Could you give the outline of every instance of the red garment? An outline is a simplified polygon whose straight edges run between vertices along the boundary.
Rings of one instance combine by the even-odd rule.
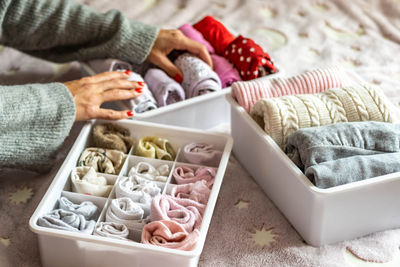
[[[213,46],[216,51],[216,53],[222,56],[225,49],[235,38],[225,27],[222,23],[215,19],[211,16],[207,16],[192,26],[199,31],[208,42]]]
[[[224,57],[228,59],[238,70],[243,80],[249,80],[257,78],[262,76],[263,67],[267,73],[272,73],[277,72],[270,57],[262,48],[258,45],[251,39],[239,35],[236,39],[227,46],[224,52]]]

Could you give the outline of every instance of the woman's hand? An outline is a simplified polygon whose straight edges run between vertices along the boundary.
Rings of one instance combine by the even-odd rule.
[[[174,49],[179,50],[186,50],[191,53],[197,56],[208,64],[212,67],[212,61],[210,56],[205,46],[198,42],[192,40],[186,37],[181,31],[177,30],[160,30],[160,31],[149,55],[147,59],[150,62],[156,65],[165,71],[170,77],[174,78],[177,82],[182,83],[182,72],[168,59],[167,55]]]
[[[76,110],[76,116],[75,120],[79,121],[97,118],[113,120],[124,119],[133,116],[133,112],[128,110],[122,111],[117,111],[109,109],[104,109],[100,108],[100,105],[105,102],[130,99],[139,96],[142,92],[144,83],[128,81],[129,75],[123,72],[106,72],[94,76],[81,78],[81,79],[64,83],[64,84],[69,90],[74,98]]]

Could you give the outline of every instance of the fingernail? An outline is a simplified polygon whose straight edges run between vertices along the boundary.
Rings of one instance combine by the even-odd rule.
[[[131,73],[131,71],[130,70],[126,70],[124,73],[128,75],[132,74]]]
[[[183,82],[181,81],[183,80],[181,75],[180,74],[176,74],[174,77],[174,80],[178,82],[179,83]]]
[[[136,88],[135,91],[139,93],[142,93],[142,89],[144,88],[139,87],[141,88]]]
[[[130,117],[134,116],[133,111],[127,111],[127,115]]]
[[[146,85],[145,84],[145,82],[142,82],[140,81],[136,83],[139,85],[142,86]]]

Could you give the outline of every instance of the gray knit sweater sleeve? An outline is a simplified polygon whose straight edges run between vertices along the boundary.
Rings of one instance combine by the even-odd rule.
[[[101,14],[84,5],[68,0],[0,0],[0,43],[7,46],[13,47],[29,54],[56,62],[64,62],[76,60],[85,61],[98,58],[115,58],[134,63],[142,63],[147,57],[158,34],[158,28],[137,22],[130,21],[121,12],[114,10]]]

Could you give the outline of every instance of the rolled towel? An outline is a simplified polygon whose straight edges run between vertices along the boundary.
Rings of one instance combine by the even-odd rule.
[[[92,234],[96,224],[95,220],[86,220],[83,215],[74,213],[74,212],[61,209],[56,209],[47,214],[43,215],[38,219],[37,224],[41,226],[61,230],[76,232],[87,234]]]
[[[356,85],[352,87],[334,88],[318,94],[310,94],[286,96],[268,99],[262,99],[256,102],[250,112],[251,116],[280,147],[284,149],[289,135],[302,128],[314,127],[343,122],[368,121],[399,122],[399,111],[384,95],[381,89],[368,85]]]
[[[248,112],[259,99],[278,97],[286,95],[305,94],[318,93],[333,88],[350,86],[360,81],[354,74],[347,70],[337,67],[332,67],[330,68],[313,70],[288,78],[275,78],[241,82],[237,82],[233,84],[231,94],[244,109]]]
[[[86,148],[82,153],[78,161],[78,166],[86,166],[93,167],[95,171],[108,174],[118,174],[124,162],[125,156],[121,151],[99,148],[90,147],[92,148]]]
[[[380,122],[358,122],[340,123],[318,127],[300,129],[288,137],[287,155],[305,174],[317,187],[325,188],[362,180],[394,172],[400,172],[400,124],[396,124]]]
[[[111,149],[118,150],[126,154],[128,153],[130,149],[134,144],[134,138],[130,137],[130,131],[127,129],[119,125],[110,123],[100,124],[94,126],[92,134],[94,146],[103,148],[107,149]]]
[[[146,73],[144,79],[148,85],[154,97],[156,98],[158,106],[160,107],[175,103],[181,101],[185,99],[185,94],[184,90],[181,85],[174,80],[169,77],[163,70],[155,68],[150,68]]]
[[[107,210],[106,215],[106,222],[112,222],[125,225],[129,231],[129,238],[135,241],[140,242],[141,233],[143,228],[145,224],[149,222],[148,218],[144,217],[144,212],[140,205],[133,202],[130,198],[126,197],[121,198],[113,199],[110,204]]]
[[[128,240],[129,231],[127,227],[123,224],[112,222],[102,222],[98,223],[94,231],[94,235],[99,236],[113,238],[123,240]]]
[[[93,219],[96,220],[99,214],[99,210],[97,206],[90,201],[84,201],[79,204],[75,204],[65,197],[61,197],[58,202],[59,206],[59,209],[72,212],[76,214],[81,215],[87,220]]]
[[[186,160],[190,163],[201,165],[205,165],[209,166],[216,167],[218,166],[222,156],[222,152],[214,149],[212,145],[210,145],[203,143],[190,143],[184,146],[184,156]]]
[[[205,180],[199,180],[194,183],[184,184],[174,186],[171,190],[171,194],[173,197],[180,198],[185,198],[193,200],[202,204],[207,204],[209,196],[209,195],[211,191],[207,185],[207,181]]]
[[[187,23],[185,24],[182,25],[182,26],[178,28],[184,35],[192,40],[196,41],[204,45],[207,49],[209,53],[213,54],[216,52],[215,51],[212,45],[205,39],[204,38],[202,34],[191,25]]]
[[[155,221],[148,224],[143,228],[141,242],[145,244],[150,244],[167,248],[173,249],[177,249],[187,251],[193,250],[195,246],[200,234],[196,228],[193,232],[189,233],[179,224],[173,221],[167,220],[162,220],[160,221]]]
[[[200,32],[203,36],[214,48],[217,54],[222,56],[225,49],[235,38],[222,23],[217,20],[211,16],[207,16],[192,26]]]
[[[200,59],[199,58],[188,53],[184,53],[178,57],[175,61],[175,65],[182,71],[183,75],[182,87],[184,88],[185,92],[186,98],[190,98],[204,94],[212,92],[221,90],[221,82],[218,76],[210,67],[210,66]]]
[[[71,173],[72,191],[77,193],[86,194],[103,197],[108,197],[113,185],[107,185],[107,179],[104,177],[97,174],[93,167],[83,166],[85,167],[75,167]]]
[[[115,192],[117,198],[127,197],[131,199],[132,201],[136,203],[144,210],[145,216],[147,216],[150,214],[150,210],[152,198],[160,194],[161,190],[154,182],[149,181],[141,179],[137,179],[136,175],[128,177],[121,177],[117,182],[115,186]]]
[[[90,60],[88,63],[89,67],[96,73],[100,73],[109,71],[128,70],[132,71],[132,65],[127,62],[115,59],[97,59],[93,60]]]
[[[215,54],[212,54],[211,57],[213,64],[214,71],[217,73],[221,81],[222,87],[223,88],[229,87],[230,86],[235,82],[240,81],[242,80],[237,69],[225,58]]]
[[[199,229],[201,225],[202,219],[202,214],[204,214],[205,209],[205,205],[189,199],[185,199],[175,198],[169,195],[160,195],[153,198],[151,208],[150,221],[171,220],[176,222],[180,224],[186,231],[190,233],[195,229]]]
[[[140,156],[165,160],[173,161],[176,157],[176,153],[169,141],[166,139],[154,136],[148,136],[139,140],[136,151],[137,155]]]
[[[216,173],[215,169],[208,167],[200,167],[195,171],[191,168],[187,166],[184,166],[175,168],[173,175],[178,185],[179,184],[183,184],[194,183],[201,180],[205,180],[207,183],[207,187],[211,188],[213,184],[215,179]]]
[[[130,169],[128,176],[133,176],[137,175],[146,179],[152,181],[166,182],[168,178],[170,171],[169,165],[165,164],[160,165],[157,169],[150,164],[151,163],[144,162],[140,162],[135,166]]]

